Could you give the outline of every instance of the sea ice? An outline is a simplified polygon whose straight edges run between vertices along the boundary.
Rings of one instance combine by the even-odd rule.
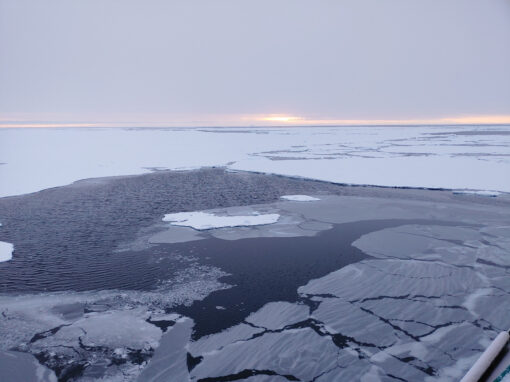
[[[309,314],[309,307],[305,305],[301,305],[284,302],[271,302],[266,305],[246,318],[246,321],[250,324],[272,330],[276,330],[282,328],[287,325],[293,324],[307,319]]]
[[[181,318],[166,334],[162,336],[160,344],[147,366],[138,377],[136,381],[143,382],[176,381],[188,381],[189,377],[186,359],[186,347],[191,335],[193,325],[193,321],[187,318]]]
[[[217,129],[167,129],[163,130],[143,129],[0,129],[0,142],[4,143],[0,156],[0,197],[18,195],[64,185],[83,179],[99,177],[141,174],[158,169],[178,170],[203,167],[222,166],[234,171],[249,171],[323,180],[330,182],[369,185],[410,187],[510,191],[510,177],[500,176],[510,171],[510,141],[509,126],[492,126],[488,132],[486,126],[456,127],[442,126],[345,126],[341,127],[247,128],[233,130]],[[92,146],[95,154],[89,155]],[[133,157],[133,151],[141,154]]]
[[[262,333],[265,329],[256,327],[243,323],[240,324],[227,329],[219,333],[212,334],[201,338],[188,344],[188,349],[191,354],[198,356],[215,352],[230,344],[248,340],[258,333]]]
[[[55,373],[39,363],[35,357],[30,354],[13,351],[0,351],[0,381],[23,381],[46,382],[56,382],[57,380]]]
[[[496,197],[501,195],[501,192],[496,191],[484,190],[477,191],[469,190],[455,190],[454,189],[453,194],[466,195],[474,195],[492,197]]]
[[[143,309],[133,309],[124,311],[112,311],[101,313],[89,313],[69,326],[63,327],[59,332],[52,336],[52,341],[59,342],[61,339],[63,344],[70,344],[74,338],[80,338],[81,343],[86,346],[105,346],[113,349],[118,348],[127,347],[131,349],[142,349],[145,347],[157,348],[162,332],[159,328],[147,322]]]
[[[0,262],[3,262],[8,261],[12,259],[12,254],[14,250],[14,248],[13,244],[5,242],[0,241]]]
[[[248,226],[263,225],[275,223],[279,219],[280,215],[278,214],[270,214],[235,216],[220,216],[204,212],[182,212],[180,213],[166,214],[162,220],[178,226],[186,226],[191,227],[197,230],[204,230],[227,227]]]
[[[237,240],[249,238],[274,237],[290,237],[313,236],[322,231],[331,229],[333,225],[319,221],[315,218],[308,220],[307,215],[300,207],[313,205],[320,209],[325,209],[324,205],[331,201],[324,196],[324,200],[318,200],[314,203],[289,203],[282,201],[269,204],[260,204],[252,206],[236,206],[196,212],[169,214],[165,216],[164,221],[172,220],[171,224],[164,227],[165,231],[160,231],[163,226],[159,223],[155,224],[154,231],[159,231],[148,238],[149,243],[153,244],[164,243],[175,243],[195,241],[213,237],[224,240]],[[337,197],[333,200],[337,203],[344,200]],[[178,226],[184,224],[189,226]],[[129,243],[128,247],[134,245]],[[143,240],[148,240],[144,236]],[[134,243],[138,242],[137,238]]]
[[[312,280],[298,289],[299,293],[306,295],[316,295],[327,294],[337,297],[350,300],[373,298],[380,296],[400,297],[404,294],[415,295],[440,296],[451,294],[465,295],[485,285],[482,277],[468,267],[459,267],[445,263],[405,259],[405,260],[384,259],[383,261],[377,260],[367,260],[346,266],[319,279]],[[351,287],[356,284],[356,288]]]
[[[285,195],[280,197],[282,199],[290,201],[295,201],[304,202],[317,201],[321,199],[313,197],[306,195]]]
[[[244,370],[269,370],[281,375],[292,375],[294,379],[288,376],[288,380],[295,380],[308,381],[312,380],[322,372],[338,366],[337,361],[338,348],[334,345],[330,338],[320,335],[310,328],[288,330],[280,333],[267,333],[246,341],[238,341],[227,345],[219,351],[205,354],[203,360],[191,372],[192,380],[198,380],[208,378],[220,380],[234,380],[232,376]]]

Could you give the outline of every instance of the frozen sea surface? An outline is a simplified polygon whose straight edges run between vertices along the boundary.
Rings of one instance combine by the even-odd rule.
[[[164,169],[180,170],[208,166],[224,166],[233,170],[261,172],[323,180],[337,183],[408,187],[510,191],[510,161],[510,126],[356,126],[344,127],[173,129],[103,129],[99,128],[79,129],[1,129],[0,134],[0,196],[18,195],[67,184],[86,178],[138,174]]]
[[[501,192],[496,191],[484,190],[479,190],[475,191],[471,190],[454,190],[453,193],[463,195],[461,194],[468,195],[476,195],[490,197],[496,197],[502,194],[501,193]]]

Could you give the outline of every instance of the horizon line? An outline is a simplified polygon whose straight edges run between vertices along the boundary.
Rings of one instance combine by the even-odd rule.
[[[127,129],[131,128],[162,129],[189,129],[212,128],[288,128],[311,127],[402,127],[407,126],[411,127],[436,126],[447,126],[451,127],[460,126],[510,126],[510,122],[479,123],[475,122],[465,123],[453,122],[447,123],[382,123],[346,124],[261,124],[243,125],[239,124],[225,125],[212,124],[208,125],[167,125],[163,124],[159,125],[130,124],[92,123],[73,123],[67,124],[63,123],[55,124],[4,124],[0,123],[0,129],[39,129],[78,128],[114,128]]]
[[[12,115],[8,118],[0,118],[0,128],[95,128],[205,128],[239,128],[246,127],[250,128],[271,127],[307,127],[376,126],[451,126],[510,125],[510,115],[467,115],[454,117],[410,119],[321,119],[284,114],[260,114],[258,115],[216,115],[202,116],[202,119],[172,116],[140,115],[128,115],[115,118],[101,117],[90,120],[73,120],[72,117],[66,120],[60,117],[46,115],[41,118],[26,118]]]

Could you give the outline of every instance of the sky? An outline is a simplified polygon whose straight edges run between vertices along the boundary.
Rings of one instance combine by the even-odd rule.
[[[62,124],[73,125],[136,125],[173,126],[295,124],[378,123],[457,123],[510,122],[510,0],[151,0],[0,0],[0,127]]]

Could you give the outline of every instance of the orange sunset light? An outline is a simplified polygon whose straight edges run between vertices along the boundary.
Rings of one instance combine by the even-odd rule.
[[[181,127],[248,126],[332,126],[345,125],[349,126],[364,125],[465,125],[488,124],[510,124],[510,115],[486,115],[460,116],[437,118],[409,119],[324,119],[285,114],[262,114],[260,115],[208,115],[201,118],[181,116],[177,117],[156,115],[95,116],[89,120],[74,121],[68,116],[60,119],[55,117],[50,121],[40,118],[20,118],[0,119],[0,128],[42,128],[65,127]]]
[[[282,122],[293,122],[302,120],[302,118],[293,116],[285,115],[269,115],[271,116],[261,117],[257,119],[263,121]]]

